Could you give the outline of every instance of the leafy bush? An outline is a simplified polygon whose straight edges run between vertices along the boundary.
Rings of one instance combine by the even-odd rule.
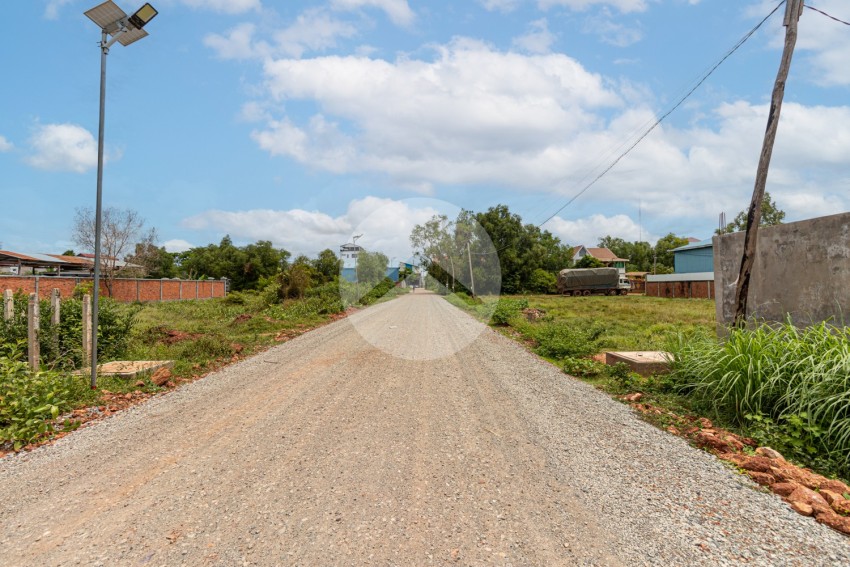
[[[556,293],[557,289],[557,277],[552,273],[540,268],[536,268],[531,275],[528,284],[529,291],[536,293],[544,293],[549,294]]]
[[[522,310],[528,308],[528,300],[524,298],[500,298],[494,310],[491,318],[491,322],[496,325],[508,325],[512,319],[519,315]]]
[[[557,359],[582,357],[593,354],[597,350],[596,341],[604,330],[600,327],[593,326],[586,328],[574,324],[561,322],[529,325],[531,337],[537,342],[536,352],[542,356]]]
[[[365,306],[371,305],[383,297],[395,287],[395,283],[389,278],[384,278],[375,285],[365,294],[359,299],[359,303]]]
[[[745,427],[758,425],[748,415],[769,418],[771,424],[799,436],[804,444],[819,448],[820,453],[840,464],[845,473],[850,472],[850,328],[833,326],[825,323],[800,330],[788,323],[777,327],[761,325],[753,329],[733,329],[724,342],[707,335],[681,336],[671,347],[674,357],[672,371],[680,389],[702,404],[705,409]],[[798,418],[805,422],[800,428],[793,424]]]
[[[73,387],[73,378],[49,371],[33,373],[22,359],[22,351],[19,344],[0,345],[0,442],[12,442],[15,451],[54,429],[50,421],[56,418],[62,410],[66,409]]]
[[[572,376],[588,378],[592,378],[597,377],[606,373],[606,365],[590,358],[582,358],[568,357],[564,359],[562,368],[564,372]]]

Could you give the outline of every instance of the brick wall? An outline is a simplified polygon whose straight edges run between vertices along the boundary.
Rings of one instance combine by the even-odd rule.
[[[112,297],[121,302],[146,301],[169,301],[223,297],[225,293],[225,282],[221,280],[158,280],[136,279],[114,279]],[[26,294],[38,292],[40,298],[47,298],[54,288],[59,289],[62,297],[70,297],[76,286],[82,283],[91,282],[92,278],[39,276],[0,276],[0,292],[7,289],[14,291],[22,290]],[[105,281],[100,281],[100,292],[102,296],[109,296]]]
[[[647,282],[645,295],[653,297],[713,299],[715,298],[714,282],[710,281],[677,281],[673,282]]]

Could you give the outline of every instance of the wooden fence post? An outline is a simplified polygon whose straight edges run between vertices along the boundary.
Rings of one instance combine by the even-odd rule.
[[[91,316],[91,296],[87,294],[83,295],[82,310],[82,336],[83,358],[83,368],[90,368],[91,350],[92,347],[91,342],[92,337],[91,330],[92,321]]]
[[[28,308],[28,362],[33,372],[37,372],[39,368],[40,351],[39,350],[39,333],[40,319],[38,298],[35,293],[31,293],[29,297]]]
[[[12,319],[14,312],[14,303],[13,294],[12,290],[5,290],[3,296],[3,300],[4,304],[3,313],[4,320],[8,321],[8,320]]]
[[[51,323],[57,327],[60,323],[61,318],[60,313],[61,305],[60,296],[60,292],[58,288],[53,288],[51,295],[51,306],[52,310],[51,317]]]

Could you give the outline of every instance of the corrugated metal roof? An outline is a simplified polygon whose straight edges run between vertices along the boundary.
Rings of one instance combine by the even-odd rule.
[[[694,243],[679,247],[672,250],[673,252],[685,250],[696,249],[700,248],[713,247],[712,238],[709,238],[704,240]]]
[[[51,265],[58,265],[64,263],[51,255],[36,253],[24,253],[0,250],[0,258],[5,257],[21,261],[23,263],[43,263]]]

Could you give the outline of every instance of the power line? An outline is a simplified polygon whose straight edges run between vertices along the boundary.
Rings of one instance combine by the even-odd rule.
[[[804,4],[805,7],[812,10],[817,12],[837,22],[850,26],[850,22],[845,21],[831,15],[819,9],[809,5]]]
[[[539,229],[588,190],[612,169],[625,157],[664,120],[685,102],[716,70],[722,64],[750,38],[779,8],[786,0],[782,0],[773,10],[745,35],[714,65],[699,80],[674,106],[667,111],[647,130],[596,177],[585,186],[562,206],[541,223],[537,225]]]

